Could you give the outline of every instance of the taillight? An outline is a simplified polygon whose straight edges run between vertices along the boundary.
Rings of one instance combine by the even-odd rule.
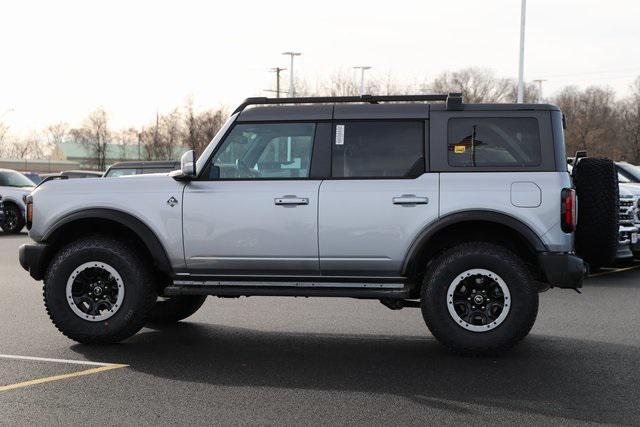
[[[33,200],[31,195],[27,195],[24,200],[26,205],[26,223],[27,229],[30,229],[32,224],[33,214]]]
[[[577,222],[576,195],[575,189],[566,188],[561,191],[561,227],[564,232],[569,233],[575,231]]]

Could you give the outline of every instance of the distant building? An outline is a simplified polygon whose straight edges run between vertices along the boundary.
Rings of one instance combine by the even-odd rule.
[[[98,170],[98,164],[95,155],[87,145],[77,142],[60,142],[52,154],[52,158],[75,162],[79,165],[79,169],[94,170]],[[114,163],[122,161],[127,161],[148,160],[146,150],[138,145],[122,144],[108,144],[106,151],[106,168]],[[172,158],[168,159],[150,159],[153,160],[175,160],[179,159],[182,153],[188,150],[188,148],[182,147],[175,147]]]

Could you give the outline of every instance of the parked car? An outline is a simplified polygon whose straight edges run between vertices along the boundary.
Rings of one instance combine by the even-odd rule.
[[[4,223],[4,205],[1,194],[0,196],[0,224]]]
[[[27,197],[31,243],[19,248],[19,261],[35,280],[44,280],[44,304],[55,326],[68,337],[82,343],[108,343],[124,340],[148,323],[173,323],[192,315],[208,297],[273,296],[376,299],[389,308],[420,307],[426,324],[436,338],[456,352],[468,354],[494,353],[512,347],[530,332],[538,311],[538,292],[552,288],[580,288],[587,268],[580,255],[595,265],[613,260],[618,242],[617,181],[612,160],[583,158],[574,167],[575,188],[566,166],[562,113],[556,106],[527,104],[463,104],[460,94],[440,95],[268,99],[252,97],[239,106],[197,160],[193,151],[183,154],[180,170],[167,174],[129,176],[108,180],[53,180],[43,184]],[[580,210],[576,204],[576,190],[580,197]]]
[[[31,180],[34,184],[35,185],[39,184],[42,180],[43,179],[40,175],[39,173],[33,172],[22,172],[23,176],[24,175]]]
[[[180,161],[144,161],[142,162],[122,162],[116,163],[109,167],[102,177],[114,177],[145,174],[160,173],[168,173],[172,171],[180,169]]]
[[[640,244],[638,241],[638,228],[637,223],[638,213],[638,209],[637,205],[639,196],[631,191],[621,183],[619,188],[620,198],[619,207],[620,205],[619,218],[620,227],[619,238],[619,244],[616,259],[622,261],[633,259],[635,255],[633,251],[637,251]]]
[[[21,173],[14,170],[6,169],[0,169],[0,195],[2,195],[3,201],[4,219],[0,225],[4,232],[13,234],[21,231],[25,227],[26,207],[24,200],[24,196],[30,193],[34,189],[34,184],[31,180]]]
[[[41,176],[43,180],[49,177],[54,176],[65,176],[71,179],[80,178],[98,178],[102,177],[103,173],[99,171],[81,170],[70,170],[68,171],[64,171],[57,173],[52,173],[42,174]]]
[[[640,182],[640,167],[630,164],[627,162],[616,162],[616,167],[620,176],[621,174],[629,182],[639,184]]]
[[[623,190],[632,196],[625,202],[626,212],[629,221],[633,222],[633,226],[640,230],[640,168],[625,162],[616,162],[621,191]],[[636,259],[640,259],[640,241],[634,241],[630,238],[631,251]]]

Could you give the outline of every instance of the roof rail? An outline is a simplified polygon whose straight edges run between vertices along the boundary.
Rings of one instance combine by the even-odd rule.
[[[298,104],[342,103],[355,103],[364,102],[373,104],[377,104],[381,102],[413,102],[436,101],[442,101],[446,102],[447,110],[462,110],[462,93],[450,93],[448,94],[422,95],[388,95],[380,96],[374,95],[323,97],[307,97],[285,98],[252,97],[246,99],[233,111],[232,115],[243,111],[247,106],[254,105]]]

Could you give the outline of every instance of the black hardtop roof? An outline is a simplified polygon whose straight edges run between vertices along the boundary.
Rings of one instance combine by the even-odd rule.
[[[233,114],[238,114],[237,121],[311,120],[352,119],[413,118],[429,118],[430,111],[545,111],[560,110],[556,106],[545,104],[513,104],[509,103],[473,104],[463,104],[461,93],[430,95],[388,95],[382,96],[372,95],[325,97],[271,98],[262,97],[248,98],[234,110]]]
[[[130,168],[146,168],[169,167],[173,167],[180,164],[180,161],[171,160],[169,161],[133,161],[121,162],[115,163],[109,167],[109,169]]]
[[[371,104],[365,103],[341,104],[329,104],[281,105],[257,106],[248,108],[240,113],[237,118],[238,122],[268,121],[287,120],[295,121],[300,120],[330,120],[363,119],[414,119],[419,118],[428,119],[431,112],[442,111],[449,111],[444,104],[406,103]],[[548,104],[517,104],[495,103],[493,104],[463,104],[459,110],[454,110],[459,112],[470,111],[500,111],[504,112],[521,111],[559,111],[559,107]]]

